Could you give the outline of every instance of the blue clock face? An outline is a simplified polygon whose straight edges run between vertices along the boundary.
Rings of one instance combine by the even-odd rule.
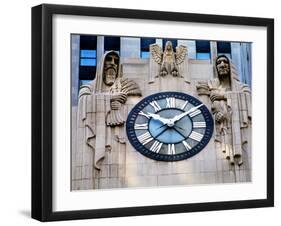
[[[130,142],[135,149],[144,155],[155,160],[168,161],[176,161],[188,158],[198,153],[208,144],[213,132],[213,119],[211,114],[205,105],[204,105],[197,99],[187,94],[178,92],[161,92],[147,97],[140,101],[131,111],[128,116],[126,124],[127,135]]]

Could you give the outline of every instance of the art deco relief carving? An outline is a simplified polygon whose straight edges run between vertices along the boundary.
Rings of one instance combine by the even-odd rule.
[[[112,94],[110,102],[111,104],[111,110],[107,113],[106,122],[107,125],[112,127],[115,126],[119,126],[124,124],[125,122],[124,116],[121,111],[122,105],[124,105],[126,102],[128,96],[141,96],[141,92],[138,85],[132,80],[130,80],[126,78],[117,78],[116,80],[110,89],[110,93]]]
[[[120,64],[120,59],[119,54],[113,51],[105,53],[97,69],[96,78],[92,84],[81,86],[79,94],[78,113],[78,117],[79,139],[85,142],[78,148],[89,149],[94,152],[94,166],[96,169],[100,169],[98,163],[104,156],[106,150],[111,150],[112,146],[112,139],[124,145],[125,141],[124,136],[122,132],[118,133],[109,128],[119,127],[123,125],[125,121],[123,108],[129,96],[141,96],[141,92],[137,84],[133,80],[122,78],[122,68]]]
[[[176,52],[173,51],[173,49],[172,42],[168,41],[167,41],[165,45],[164,53],[159,45],[155,44],[151,45],[150,47],[151,55],[153,59],[156,63],[160,65],[159,75],[161,76],[165,76],[169,74],[175,76],[182,76],[179,71],[179,65],[182,64],[186,56],[187,52],[187,47],[181,45],[176,47]]]
[[[197,91],[199,95],[205,95],[209,96],[211,103],[211,109],[213,113],[216,126],[215,142],[217,143],[216,147],[222,151],[231,164],[241,165],[243,162],[243,152],[247,152],[249,150],[251,143],[250,129],[251,125],[251,93],[250,89],[247,85],[240,82],[238,78],[235,66],[226,56],[222,55],[217,57],[215,67],[218,77],[212,80],[198,82],[197,87]]]

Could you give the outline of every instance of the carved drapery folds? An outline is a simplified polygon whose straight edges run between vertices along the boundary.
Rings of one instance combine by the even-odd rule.
[[[242,83],[239,81],[235,67],[225,55],[217,57],[216,62],[216,69],[219,77],[209,81],[199,81],[196,87],[199,95],[204,95],[208,96],[211,103],[211,109],[214,116],[215,124],[216,125],[215,136],[216,147],[222,151],[231,164],[241,165],[243,162],[243,152],[246,152],[249,148],[251,136],[250,137],[251,117],[251,94],[250,89],[247,85]]]
[[[79,98],[78,118],[78,128],[82,126],[86,127],[85,128],[86,140],[87,145],[93,148],[94,147],[94,143],[92,142],[96,135],[96,131],[95,133],[96,128],[95,127],[88,116],[89,111],[93,110],[88,108],[90,107],[89,106],[88,103],[92,103],[92,97],[91,99],[92,89],[90,85],[84,85],[80,87]],[[92,105],[93,104],[89,105],[92,106]]]

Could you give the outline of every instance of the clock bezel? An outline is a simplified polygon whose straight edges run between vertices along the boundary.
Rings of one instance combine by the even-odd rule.
[[[209,142],[213,135],[214,123],[212,115],[208,109],[204,104],[200,109],[204,118],[206,123],[205,132],[203,137],[200,142],[193,147],[188,151],[172,155],[153,152],[140,143],[135,132],[134,125],[139,112],[147,105],[154,100],[159,100],[164,98],[173,97],[184,100],[188,100],[188,102],[195,106],[203,103],[196,98],[186,93],[180,92],[171,91],[169,92],[161,92],[150,95],[144,98],[135,105],[128,115],[126,123],[126,131],[127,137],[130,143],[134,148],[135,150],[139,152],[145,156],[154,160],[163,161],[178,161],[186,159],[191,157],[197,154],[204,149]]]

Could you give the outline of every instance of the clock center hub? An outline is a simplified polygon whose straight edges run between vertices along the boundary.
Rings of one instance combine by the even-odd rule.
[[[167,124],[168,127],[173,127],[174,126],[174,122],[170,120],[169,121]]]
[[[179,143],[186,139],[192,131],[192,122],[188,116],[186,116],[181,119],[177,121],[171,120],[175,117],[174,116],[182,114],[185,111],[175,108],[167,108],[161,110],[156,113],[155,114],[159,115],[164,121],[157,119],[157,117],[149,119],[148,128],[150,133],[154,139],[158,140],[160,142],[168,144],[174,144]]]

